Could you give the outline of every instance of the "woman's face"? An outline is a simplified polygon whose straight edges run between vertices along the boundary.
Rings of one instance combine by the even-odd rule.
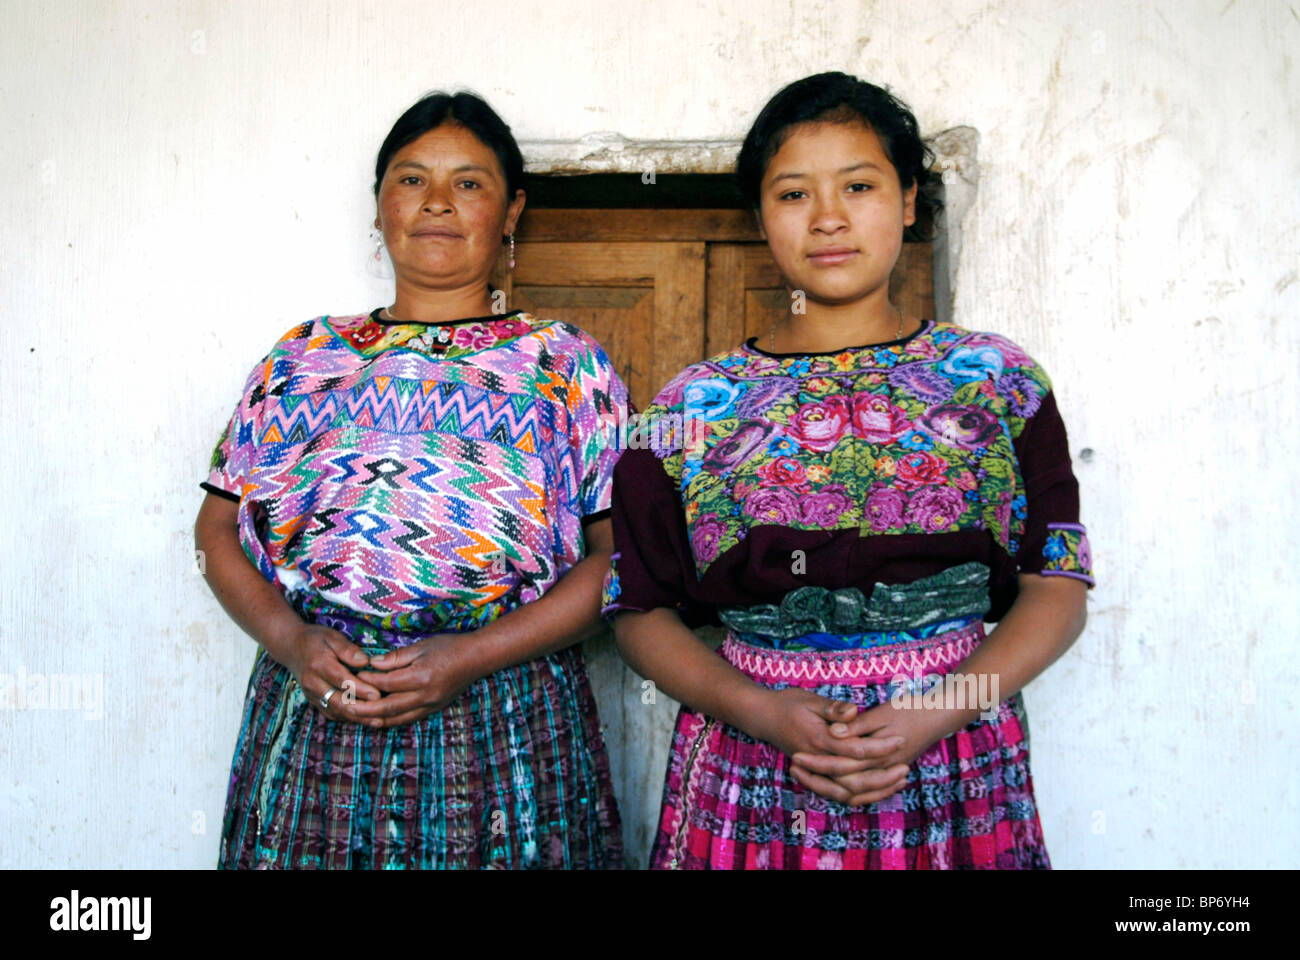
[[[394,154],[383,177],[377,199],[377,219],[398,281],[429,288],[448,289],[485,282],[501,252],[502,236],[513,232],[524,205],[524,192],[518,189],[514,198],[507,198],[505,178],[495,154],[468,129],[450,120],[418,138]]]
[[[904,227],[914,223],[916,185],[903,192],[895,169],[873,130],[861,123],[810,122],[796,126],[767,166],[760,193],[760,222],[773,256],[788,283],[814,301],[829,304],[852,303],[882,289],[887,294],[890,275],[900,252]]]

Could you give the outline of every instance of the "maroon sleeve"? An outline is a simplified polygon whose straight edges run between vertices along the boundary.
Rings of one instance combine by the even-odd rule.
[[[602,601],[602,614],[609,619],[621,612],[646,612],[661,607],[674,608],[688,625],[695,626],[714,621],[711,608],[697,598],[698,578],[686,528],[682,505],[675,486],[653,451],[648,449],[629,449],[620,458],[614,472],[612,515],[614,550],[611,567],[606,576]]]
[[[1092,586],[1091,557],[1085,527],[1080,523],[1079,488],[1072,467],[1065,426],[1058,409],[1054,393],[1049,391],[1014,443],[1024,485],[1024,532],[1016,554],[1020,572],[1075,577]]]

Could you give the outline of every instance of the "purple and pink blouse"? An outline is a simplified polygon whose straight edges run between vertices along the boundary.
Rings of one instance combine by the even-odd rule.
[[[626,410],[627,391],[600,345],[578,327],[517,312],[442,324],[384,324],[373,315],[322,317],[292,328],[254,368],[214,455],[205,490],[239,501],[238,522],[242,546],[264,576],[293,598],[328,605],[390,628],[472,629],[540,596],[584,555],[583,525],[608,515],[616,449],[603,441],[602,424]]]
[[[717,621],[717,609],[779,604],[790,592],[813,586],[829,591],[910,583],[965,564],[980,563],[988,570],[987,622],[1001,619],[1017,596],[1019,574],[1074,578],[1093,586],[1090,552],[1062,418],[1047,373],[1005,336],[928,321],[914,334],[896,341],[826,354],[771,354],[749,343],[684,369],[646,408],[615,471],[613,514],[616,554],[604,587],[604,614],[672,607],[691,625]]]

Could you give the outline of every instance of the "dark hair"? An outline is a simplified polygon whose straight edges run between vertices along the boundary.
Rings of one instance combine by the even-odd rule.
[[[379,194],[381,183],[394,154],[423,135],[447,122],[460,123],[494,152],[505,177],[507,202],[512,201],[524,182],[523,157],[509,127],[483,99],[467,91],[458,92],[453,95],[438,90],[425,96],[402,114],[393,126],[380,148],[376,163],[375,196]]]
[[[761,185],[769,163],[796,126],[804,122],[862,123],[875,133],[897,173],[903,190],[917,184],[916,223],[909,231],[917,239],[930,239],[937,213],[943,208],[938,185],[929,168],[935,159],[933,153],[922,141],[916,119],[906,104],[882,88],[841,72],[827,72],[800,79],[784,87],[764,107],[747,134],[737,159],[736,173],[743,196],[753,209],[760,209]]]

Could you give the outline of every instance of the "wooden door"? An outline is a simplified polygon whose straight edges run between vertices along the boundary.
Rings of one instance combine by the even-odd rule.
[[[569,322],[585,330],[604,346],[638,409],[644,408],[663,384],[684,367],[704,356],[705,320],[705,244],[701,242],[552,242],[520,244],[507,301],[512,308],[521,308],[542,317]]]
[[[644,408],[662,386],[686,365],[734,347],[752,335],[764,340],[774,320],[789,311],[790,296],[750,213],[742,210],[654,210],[546,209],[525,212],[517,235],[516,269],[498,271],[496,285],[505,290],[510,307],[576,324],[601,342],[625,382],[638,409]],[[911,316],[934,317],[930,244],[905,243],[891,282],[891,297]]]

